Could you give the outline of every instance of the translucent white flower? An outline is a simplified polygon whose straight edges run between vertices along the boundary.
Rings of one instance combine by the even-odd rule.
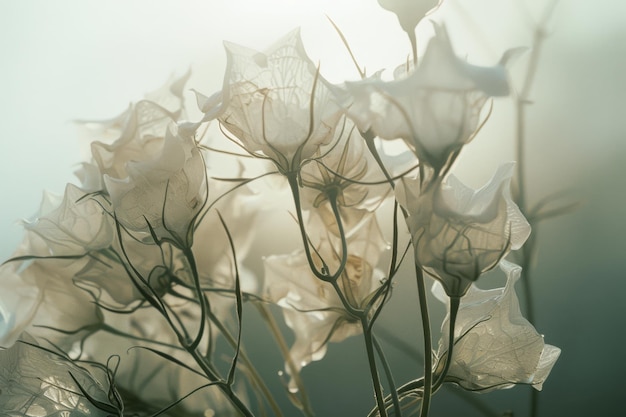
[[[192,223],[203,206],[207,195],[205,166],[199,150],[191,137],[182,136],[168,130],[161,151],[155,159],[138,162],[129,162],[125,165],[129,176],[121,180],[105,175],[105,184],[110,196],[118,220],[130,230],[148,232],[151,227],[160,239],[166,239],[181,247],[191,247],[193,236]]]
[[[461,300],[455,327],[455,342],[450,366],[446,379],[457,383],[465,389],[486,392],[498,389],[510,388],[516,384],[528,384],[540,391],[560,353],[561,349],[544,343],[544,339],[526,319],[522,316],[514,286],[521,274],[521,267],[506,261],[501,261],[500,266],[507,276],[505,288],[482,290],[473,285]],[[442,358],[448,348],[447,337],[443,337],[440,342],[438,356]],[[447,298],[441,290],[433,290],[440,300],[446,302]],[[447,333],[449,316],[442,325],[442,332]]]
[[[479,190],[468,188],[451,174],[444,183],[436,181],[430,183],[426,189],[422,189],[419,179],[403,179],[402,186],[396,188],[396,196],[409,215],[406,220],[414,246],[416,263],[441,283],[449,296],[463,296],[473,281],[477,280],[482,273],[493,268],[512,249],[519,249],[530,234],[530,226],[510,196],[509,187],[514,165],[511,163],[500,167],[489,183]]]
[[[338,342],[363,331],[360,324],[346,311],[339,296],[331,284],[322,281],[314,276],[303,251],[298,251],[288,255],[271,256],[265,259],[265,272],[264,291],[268,299],[282,307],[286,323],[295,332],[295,342],[289,351],[297,372],[312,361],[321,360],[325,355],[328,342]],[[368,214],[362,223],[347,235],[349,254],[344,272],[338,279],[339,286],[348,303],[355,308],[363,308],[369,300],[371,295],[381,284],[382,272],[375,269],[382,250],[387,247],[374,215]],[[332,270],[338,262],[338,253],[334,247],[336,243],[336,236],[328,235],[316,248]],[[317,230],[326,228],[318,218],[308,225],[310,230]],[[295,381],[291,380],[290,389],[296,389]],[[291,373],[290,367],[286,366],[287,373]]]
[[[145,290],[149,289],[138,278],[134,283],[129,274],[129,270],[141,275],[150,286],[152,291],[160,295],[165,293],[171,285],[171,280],[168,274],[172,266],[164,264],[164,254],[168,262],[172,262],[171,249],[166,247],[160,248],[155,245],[148,245],[139,241],[123,232],[121,245],[117,238],[109,249],[90,253],[81,269],[75,273],[74,279],[80,287],[91,291],[98,296],[98,304],[113,308],[123,308],[139,300],[145,300],[137,286],[138,284]]]
[[[337,129],[338,140],[333,141],[331,145],[319,149],[310,161],[302,165],[301,174],[301,182],[304,186],[301,194],[305,203],[305,209],[308,205],[318,208],[330,198],[336,198],[338,206],[373,210],[381,204],[382,200],[391,194],[389,184],[385,181],[385,177],[367,148],[365,142],[351,121],[347,120],[341,129]]]
[[[153,92],[146,94],[145,98],[135,103],[131,103],[127,109],[118,116],[109,120],[95,121],[77,121],[83,137],[91,143],[91,155],[93,160],[84,164],[77,172],[83,189],[90,191],[100,191],[103,187],[102,176],[106,174],[112,177],[120,179],[127,177],[126,164],[131,161],[140,161],[152,159],[160,152],[168,125],[182,119],[185,115],[183,92],[186,82],[190,75],[190,71],[178,78],[172,78],[160,88]]]
[[[445,28],[436,27],[436,36],[430,40],[423,58],[416,69],[403,78],[388,82],[384,81],[377,76],[358,82],[347,82],[346,87],[354,100],[347,111],[362,132],[370,129],[380,138],[388,140],[402,138],[420,161],[440,171],[462,147],[472,139],[479,125],[481,111],[489,96],[503,96],[509,93],[506,69],[501,65],[483,67],[472,65],[457,57],[453,50]]]
[[[227,130],[238,139],[247,151],[254,154],[261,153],[273,160],[280,170],[284,173],[298,170],[302,161],[314,155],[320,145],[328,144],[333,138],[336,126],[343,111],[336,102],[331,86],[320,74],[313,62],[307,56],[301,40],[299,30],[293,30],[263,53],[226,42],[228,61],[223,91],[224,108],[218,119]]]
[[[24,223],[25,228],[41,237],[47,246],[50,255],[80,255],[110,246],[114,235],[114,227],[112,218],[103,207],[107,204],[103,201],[97,201],[89,197],[80,189],[72,184],[68,184],[61,201],[56,197],[50,194],[45,194],[40,211],[35,221]]]
[[[394,12],[397,16],[400,24],[405,31],[408,32],[414,31],[417,25],[426,15],[429,12],[438,6],[442,0],[378,0],[379,5],[387,10]]]
[[[104,369],[86,363],[76,364],[60,353],[56,353],[52,347],[40,347],[30,335],[24,334],[21,341],[6,350],[0,351],[0,408],[5,416],[41,417],[46,416],[83,416],[104,417],[119,413],[123,405],[116,402],[113,395],[108,394],[116,389],[109,386],[107,374]],[[100,403],[98,406],[94,405],[83,392]]]
[[[175,116],[155,103],[146,100],[142,100],[133,106],[125,126],[118,139],[111,144],[95,141],[91,143],[92,154],[101,174],[116,178],[123,178],[127,176],[126,166],[131,161],[135,162],[149,160],[157,156],[161,151],[168,126],[176,121]]]
[[[11,262],[0,266],[0,347],[8,348],[12,346],[26,328],[31,324],[41,299],[40,293],[37,288],[27,284],[21,278],[17,272],[18,264]]]
[[[61,348],[66,350],[72,347],[74,342],[97,330],[102,323],[103,317],[100,309],[94,302],[93,296],[76,285],[73,278],[85,263],[84,259],[77,260],[37,259],[29,263],[19,274],[25,286],[29,286],[38,297],[34,305],[35,311],[29,314],[31,320],[26,329],[30,334],[37,337],[42,336],[51,341]]]

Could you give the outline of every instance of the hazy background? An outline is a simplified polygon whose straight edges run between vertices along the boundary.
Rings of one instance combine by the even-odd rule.
[[[379,8],[375,0],[284,0],[86,1],[1,1],[0,6],[0,237],[0,259],[7,259],[22,236],[16,220],[36,214],[43,188],[61,194],[88,144],[79,142],[71,119],[106,119],[123,111],[130,102],[161,85],[173,73],[181,74],[191,66],[194,76],[189,86],[209,94],[221,88],[225,59],[221,42],[225,39],[261,50],[289,30],[300,25],[306,48],[326,77],[336,82],[357,76],[324,13],[331,17],[349,38],[358,59],[372,72],[381,68],[392,68],[407,57],[409,47],[393,15]],[[583,205],[575,212],[539,225],[539,253],[534,278],[538,330],[546,335],[546,342],[562,348],[562,354],[543,390],[541,401],[541,416],[620,416],[626,366],[622,354],[626,340],[623,323],[626,288],[626,167],[626,2],[619,0],[561,0],[555,11],[531,96],[535,103],[529,112],[527,169],[531,203],[553,192],[566,189]],[[458,53],[479,64],[494,64],[506,47],[531,45],[532,19],[538,19],[547,0],[449,0],[433,19],[446,21]],[[326,360],[309,366],[304,373],[320,416],[349,414],[341,410],[367,410],[371,384],[363,370],[365,357],[359,337],[331,347]],[[470,145],[456,169],[460,177],[478,187],[500,163],[514,158],[510,102],[498,101],[486,130]],[[397,291],[396,305],[379,323],[397,333],[403,331],[418,312],[410,292]],[[482,397],[497,410],[512,409],[525,416],[527,389],[520,388]],[[388,347],[399,381],[414,377],[419,365]],[[462,401],[436,396],[433,415],[476,415],[471,411],[461,411]],[[261,361],[270,379],[282,365],[277,357]],[[258,339],[259,352],[274,348],[270,341]],[[526,54],[513,70],[516,77],[524,67]],[[428,23],[420,27],[420,36],[428,36]],[[339,363],[355,373],[337,371]]]

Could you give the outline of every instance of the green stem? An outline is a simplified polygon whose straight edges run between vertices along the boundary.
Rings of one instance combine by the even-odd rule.
[[[196,349],[192,349],[185,345],[185,350],[191,355],[202,370],[212,382],[218,382],[216,384],[243,416],[248,417],[254,417],[254,415],[232,390],[232,387],[220,379],[212,370],[206,361],[206,358]]]
[[[196,338],[189,344],[185,343],[183,347],[193,357],[196,362],[211,381],[219,381],[220,379],[214,372],[208,363],[206,357],[199,352],[198,347],[203,337],[207,318],[209,315],[210,307],[201,287],[197,266],[193,252],[190,247],[184,247],[183,252],[191,270],[195,288],[201,308],[201,319],[200,324]],[[252,413],[233,391],[229,383],[220,383],[217,384],[235,407],[246,417],[254,417]]]
[[[413,56],[413,61],[414,67],[416,70],[417,66],[418,59],[417,52],[417,41],[415,31],[415,27],[411,28],[413,29],[407,30],[406,31],[406,32],[409,38],[411,45],[412,52]]]
[[[387,417],[387,413],[383,394],[374,354],[372,334],[368,324],[367,320],[364,316],[361,321],[367,354],[369,367],[377,405],[379,417]]]
[[[192,273],[192,276],[195,289],[200,305],[201,310],[200,325],[196,337],[190,346],[194,349],[198,346],[204,334],[205,325],[206,325],[207,312],[210,308],[202,291],[197,265],[194,254],[190,247],[183,248],[183,253],[187,260]]]
[[[283,415],[271,392],[263,380],[243,349],[240,352],[240,357],[246,368],[250,372],[250,376],[253,381],[261,391],[267,400],[271,408],[277,417],[282,417]],[[237,344],[236,339],[231,335],[229,331],[217,318],[213,313],[209,311],[209,320],[217,326],[221,333],[232,348],[236,350]]]
[[[391,177],[384,164],[377,149],[376,148],[374,140],[375,136],[370,129],[370,130],[361,133],[361,137],[362,136],[370,153],[374,158],[379,167],[392,188],[395,188],[395,183],[392,177]]]
[[[395,417],[402,417],[402,411],[400,405],[395,383],[392,372],[383,350],[380,344],[375,336],[372,336],[373,343],[383,367],[388,382],[392,400],[395,412]]]
[[[454,344],[454,332],[457,315],[460,305],[461,297],[450,297],[450,311],[449,324],[448,347],[446,354],[445,360],[444,367],[440,374],[438,374],[435,382],[432,389],[434,393],[437,391],[444,381],[445,377],[447,374],[452,360]]]
[[[521,90],[517,97],[516,104],[516,130],[517,174],[518,194],[517,203],[522,213],[526,215],[528,210],[526,200],[525,167],[525,139],[526,107],[529,103],[529,94],[534,81],[537,70],[542,45],[546,37],[546,25],[554,10],[557,0],[553,0],[544,11],[544,15],[534,31],[532,49]],[[522,261],[521,280],[524,288],[527,319],[531,324],[535,325],[534,307],[532,297],[532,287],[530,275],[530,269],[534,252],[534,244],[535,240],[532,235],[521,251]],[[538,405],[539,395],[537,390],[531,389],[530,417],[536,417],[538,413]]]
[[[427,297],[424,280],[424,274],[420,267],[416,265],[416,278],[418,289],[421,317],[422,318],[424,342],[424,393],[420,408],[420,417],[427,417],[429,410],[432,392],[431,391],[433,384],[432,355],[432,345],[430,323],[427,301]]]
[[[299,186],[296,173],[287,173],[286,176],[291,189],[295,207],[297,219],[299,226],[305,252],[310,268],[314,275],[319,279],[326,282],[332,282],[334,275],[339,276],[342,270],[342,269],[332,276],[331,276],[327,266],[323,264],[323,271],[319,271],[315,265],[312,255],[304,224],[300,199]],[[337,218],[338,224],[341,228],[341,223],[339,218]],[[342,257],[347,259],[345,252]],[[339,235],[343,236],[342,230]]]

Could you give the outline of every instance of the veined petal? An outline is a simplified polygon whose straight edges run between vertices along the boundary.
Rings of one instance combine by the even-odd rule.
[[[478,279],[481,274],[493,268],[512,249],[519,248],[530,234],[530,226],[510,196],[509,185],[513,169],[513,164],[507,164],[500,168],[489,183],[478,191],[467,187],[451,174],[444,183],[432,182],[423,190],[419,179],[403,179],[403,185],[397,193],[399,202],[408,210],[407,224],[412,235],[416,261],[419,266],[442,283],[448,296],[463,296],[472,282]]]
[[[342,113],[341,107],[337,104],[334,93],[329,83],[321,77],[317,68],[305,53],[298,29],[294,30],[263,53],[225,42],[228,59],[223,91],[225,105],[219,117],[223,126],[235,136],[249,152],[256,154],[260,152],[272,159],[283,172],[298,169],[301,162],[312,156],[321,145],[327,144],[333,139],[334,131]]]
[[[543,338],[526,319],[522,316],[514,286],[520,276],[521,267],[505,261],[501,261],[501,268],[508,275],[505,287],[492,290],[481,290],[473,285],[461,300],[455,327],[455,341],[452,359],[447,377],[466,389],[484,392],[511,387],[517,384],[528,384],[540,390],[558,357],[561,350],[553,346],[544,344]],[[444,352],[448,349],[447,338],[440,340],[439,357],[444,357]],[[442,331],[447,332],[449,316],[442,325]]]

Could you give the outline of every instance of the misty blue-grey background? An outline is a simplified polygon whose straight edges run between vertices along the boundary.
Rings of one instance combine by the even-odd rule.
[[[333,81],[356,77],[351,64],[323,13],[328,14],[343,29],[360,61],[371,71],[399,64],[408,54],[408,46],[392,15],[378,8],[374,0],[259,0],[111,1],[0,1],[0,259],[8,258],[22,236],[17,220],[35,215],[43,188],[60,194],[89,146],[79,141],[71,119],[104,119],[120,113],[130,102],[161,85],[171,73],[181,73],[191,66],[194,73],[192,87],[209,94],[220,88],[225,61],[221,43],[223,39],[261,49],[292,28],[300,26],[309,55],[321,62],[321,72]],[[561,347],[563,352],[541,395],[541,416],[623,416],[622,396],[626,366],[623,358],[626,281],[626,185],[626,2],[615,0],[561,0],[554,12],[531,98],[535,103],[529,112],[527,176],[531,203],[553,192],[567,189],[571,200],[582,202],[577,211],[539,225],[539,248],[534,278],[537,327],[549,343]],[[534,0],[449,0],[433,19],[446,21],[458,51],[477,63],[492,64],[507,47],[530,45],[531,24],[548,1]],[[325,360],[308,366],[303,375],[310,384],[318,415],[352,415],[346,410],[357,410],[361,416],[369,407],[370,383],[363,369],[365,356],[359,337],[331,347]],[[492,119],[484,131],[469,147],[456,169],[460,178],[479,186],[501,162],[513,159],[511,103],[498,100]],[[413,292],[397,290],[392,310],[379,323],[396,333],[407,331],[417,314]],[[522,387],[481,397],[497,410],[513,409],[519,417],[525,415],[528,391]],[[281,366],[270,339],[249,337],[248,344],[257,344],[256,355],[271,380]],[[478,416],[454,396],[436,396],[432,416]],[[388,347],[398,381],[408,380],[420,370],[416,362]],[[514,69],[514,77],[525,67],[525,55]],[[409,280],[399,288],[412,288]],[[427,36],[427,24],[419,29]]]

